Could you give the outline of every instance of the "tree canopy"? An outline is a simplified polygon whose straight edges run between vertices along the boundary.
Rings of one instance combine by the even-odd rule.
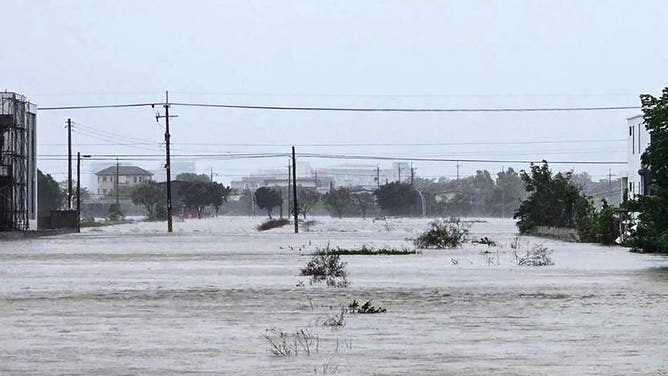
[[[377,203],[384,212],[391,215],[413,215],[416,211],[416,207],[419,207],[420,203],[420,198],[414,187],[410,184],[398,182],[390,182],[390,183],[383,185],[374,192]]]
[[[650,95],[641,95],[643,116],[645,125],[650,134],[651,140],[649,145],[641,157],[642,165],[646,171],[645,178],[647,182],[648,192],[631,202],[629,206],[632,211],[639,212],[637,229],[630,239],[630,244],[637,250],[652,252],[668,252],[668,88],[664,88],[661,96],[657,98]]]
[[[272,211],[274,207],[281,206],[283,202],[282,194],[281,191],[270,187],[259,187],[255,192],[255,198],[257,206],[261,209],[266,210],[269,218],[272,219]]]
[[[340,219],[347,210],[351,203],[350,196],[350,189],[343,187],[339,187],[339,188],[331,190],[324,195],[322,200],[324,205],[331,213],[335,215]]]
[[[49,174],[45,174],[40,170],[38,168],[38,210],[40,216],[44,216],[49,215],[51,210],[59,210],[66,200],[66,193],[61,188],[58,182]]]

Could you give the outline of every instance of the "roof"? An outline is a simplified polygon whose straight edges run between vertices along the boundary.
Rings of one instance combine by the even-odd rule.
[[[133,176],[152,176],[152,173],[142,168],[135,166],[118,166],[114,165],[106,168],[95,173],[95,175],[100,176],[114,175]]]

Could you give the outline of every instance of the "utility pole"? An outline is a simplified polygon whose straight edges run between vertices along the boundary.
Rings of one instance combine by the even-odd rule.
[[[413,186],[414,184],[414,169],[412,165],[412,163],[411,162],[410,173],[410,185]]]
[[[77,152],[77,183],[76,187],[77,191],[76,196],[77,197],[76,201],[77,221],[76,226],[77,224],[77,232],[80,232],[81,208],[81,193],[80,176],[80,172],[81,158],[89,158],[91,155],[84,155],[82,156],[80,152]]]
[[[81,202],[80,198],[81,194],[80,181],[80,166],[81,156],[80,152],[77,152],[77,191],[76,200],[77,220],[76,224],[77,228],[77,232],[80,232],[80,214]]]
[[[459,170],[460,166],[458,160],[456,166],[457,170],[457,174],[456,176],[458,181],[459,179]]]
[[[167,230],[169,233],[173,232],[172,206],[171,183],[171,168],[170,145],[170,140],[169,121],[171,117],[179,117],[176,115],[169,115],[169,107],[168,90],[165,93],[165,102],[163,106],[165,110],[165,115],[156,114],[156,122],[161,118],[165,118],[165,132],[164,137],[165,141],[166,159],[165,167],[166,173],[166,183],[167,205]]]
[[[67,192],[68,206],[68,210],[72,210],[72,199],[73,195],[72,178],[72,134],[71,136],[72,130],[72,122],[70,118],[67,119],[68,139],[68,171]]]
[[[117,210],[121,211],[120,210],[120,205],[119,176],[119,165],[118,156],[116,159],[116,175],[115,180],[116,200],[116,204]]]
[[[287,189],[288,202],[287,211],[287,216],[289,219],[290,215],[290,211],[292,206],[291,185],[291,160],[289,157],[288,166]]]
[[[401,161],[398,165],[397,163],[398,171],[398,182],[401,183]]]
[[[296,163],[295,148],[296,147],[292,146],[292,168],[293,202],[294,226],[295,234],[299,232],[298,219],[299,209],[298,207],[296,183]]]
[[[376,171],[376,175],[377,189],[380,189],[380,171],[379,166],[377,163]]]
[[[210,182],[213,182],[213,169],[211,166],[210,171]]]

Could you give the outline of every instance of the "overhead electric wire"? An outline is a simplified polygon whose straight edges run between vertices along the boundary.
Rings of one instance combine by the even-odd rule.
[[[245,105],[223,104],[192,103],[184,102],[175,102],[169,104],[174,106],[193,107],[216,108],[263,110],[304,111],[327,111],[350,112],[543,112],[566,111],[600,111],[640,109],[640,106],[610,106],[588,107],[549,107],[515,108],[510,107],[500,108],[403,108],[381,107],[337,107],[315,106],[287,106],[265,105]]]
[[[518,160],[484,159],[443,158],[404,157],[379,156],[365,155],[321,154],[301,153],[297,156],[307,158],[334,159],[372,160],[416,161],[435,162],[450,162],[473,163],[515,163],[519,164],[536,163],[543,162],[540,160]],[[574,164],[597,165],[621,165],[627,163],[624,161],[549,161],[548,164]]]
[[[319,106],[293,106],[271,105],[248,105],[226,104],[183,102],[169,102],[169,106],[240,109],[255,110],[303,111],[322,111],[345,112],[556,112],[589,111],[634,110],[640,109],[640,106],[596,106],[574,107],[530,107],[470,108],[411,108],[389,107],[341,107]],[[165,103],[155,102],[153,103],[131,103],[119,104],[85,105],[38,107],[39,111],[73,110],[94,109],[105,109],[139,107],[148,107],[163,106]]]

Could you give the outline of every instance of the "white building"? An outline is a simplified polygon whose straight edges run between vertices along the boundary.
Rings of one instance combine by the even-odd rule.
[[[630,198],[647,193],[647,183],[643,173],[644,171],[641,161],[641,156],[644,152],[650,143],[650,135],[645,127],[642,114],[627,119],[628,132],[627,133],[627,170],[620,172],[622,188],[622,194]]]
[[[147,181],[150,181],[153,174],[148,171],[136,166],[132,166],[112,165],[96,173],[98,184],[97,193],[102,196],[116,192],[117,186],[119,192],[127,191],[130,188]]]

